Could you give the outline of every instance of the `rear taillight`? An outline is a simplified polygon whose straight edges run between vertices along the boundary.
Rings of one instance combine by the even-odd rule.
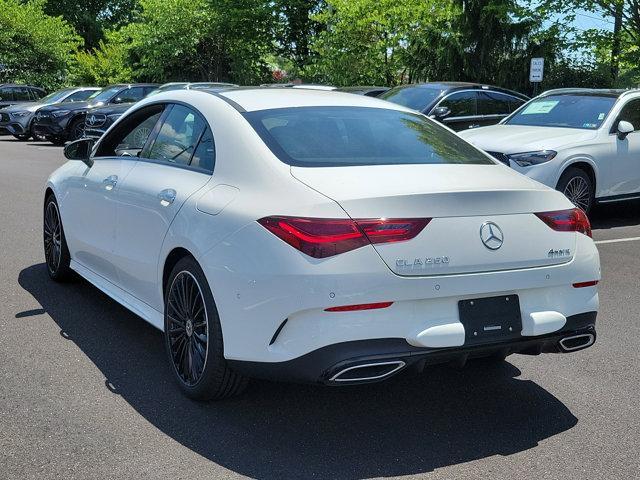
[[[534,214],[554,230],[565,232],[577,232],[582,233],[590,237],[592,236],[591,228],[589,220],[587,216],[583,210],[578,208],[573,209],[538,213]]]
[[[410,240],[419,234],[431,219],[334,219],[273,216],[260,219],[258,222],[274,234],[295,248],[314,258],[325,258],[356,249],[371,243],[377,244]]]

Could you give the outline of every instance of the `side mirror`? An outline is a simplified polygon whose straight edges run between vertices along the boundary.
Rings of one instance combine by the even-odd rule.
[[[621,121],[618,123],[617,130],[617,135],[618,139],[623,140],[631,133],[635,131],[634,125],[627,121]]]
[[[64,149],[64,156],[70,160],[78,160],[83,162],[89,167],[93,166],[93,161],[90,157],[94,142],[94,139],[85,138],[76,140],[66,145]]]
[[[431,115],[431,117],[439,120],[445,118],[451,114],[451,110],[447,107],[443,106],[441,106],[434,109]]]

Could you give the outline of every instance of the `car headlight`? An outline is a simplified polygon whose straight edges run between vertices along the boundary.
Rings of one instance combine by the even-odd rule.
[[[16,112],[12,112],[11,115],[12,117],[17,118],[22,118],[32,113],[28,111],[18,111]]]
[[[106,117],[109,119],[113,122],[114,122],[123,115],[121,114],[111,114]]]
[[[553,159],[557,155],[557,151],[547,150],[543,150],[541,151],[527,152],[507,155],[508,160],[512,160],[522,167],[526,167],[540,164],[545,163]]]
[[[52,114],[53,117],[60,117],[68,115],[70,112],[70,110],[59,110],[57,111],[53,111]]]

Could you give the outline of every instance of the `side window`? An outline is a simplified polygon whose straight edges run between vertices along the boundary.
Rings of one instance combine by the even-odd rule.
[[[119,93],[114,100],[113,103],[131,103],[136,102],[140,100],[144,97],[144,91],[143,87],[134,87],[123,90]]]
[[[190,165],[196,168],[204,170],[210,173],[213,172],[215,161],[215,150],[213,138],[211,130],[207,127],[206,127],[205,131],[200,140],[193,155]]]
[[[197,144],[204,130],[206,125],[201,116],[189,108],[181,105],[173,105],[172,109],[166,117],[152,145],[147,157],[158,161],[183,165],[189,165]]]
[[[478,115],[508,115],[511,111],[511,107],[510,103],[511,97],[501,93],[488,91],[483,91],[479,93],[478,104]]]
[[[9,101],[13,101],[14,97],[12,89],[9,87],[3,87],[5,88],[0,88],[0,100]]]
[[[150,93],[158,89],[157,88],[156,86],[148,86],[143,88],[143,96],[145,97]]]
[[[476,92],[468,91],[465,92],[453,93],[442,101],[438,106],[450,108],[451,113],[448,118],[456,117],[473,116],[477,115],[476,97]]]
[[[613,131],[617,130],[617,126],[620,121],[626,121],[631,123],[634,127],[634,131],[640,130],[640,100],[631,100],[623,107],[619,115],[614,127]]]
[[[68,102],[83,101],[85,100],[95,92],[91,90],[83,90],[75,92],[74,93],[65,98],[64,102]]]
[[[98,146],[95,155],[96,157],[111,156],[139,156],[146,143],[148,138],[158,122],[165,108],[165,105],[154,105],[129,114],[120,122],[118,126],[103,137]]]
[[[39,89],[33,88],[31,90],[30,88],[30,93],[33,100],[38,100],[44,97],[44,92]]]
[[[19,87],[14,89],[14,100],[19,101],[27,101],[31,100],[29,92],[29,89],[25,87]]]

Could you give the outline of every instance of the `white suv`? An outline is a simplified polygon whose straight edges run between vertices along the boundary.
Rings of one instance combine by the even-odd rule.
[[[588,212],[593,204],[640,198],[640,90],[559,89],[548,91],[530,101],[498,125],[460,132],[460,136],[521,173],[561,191],[577,206]]]

